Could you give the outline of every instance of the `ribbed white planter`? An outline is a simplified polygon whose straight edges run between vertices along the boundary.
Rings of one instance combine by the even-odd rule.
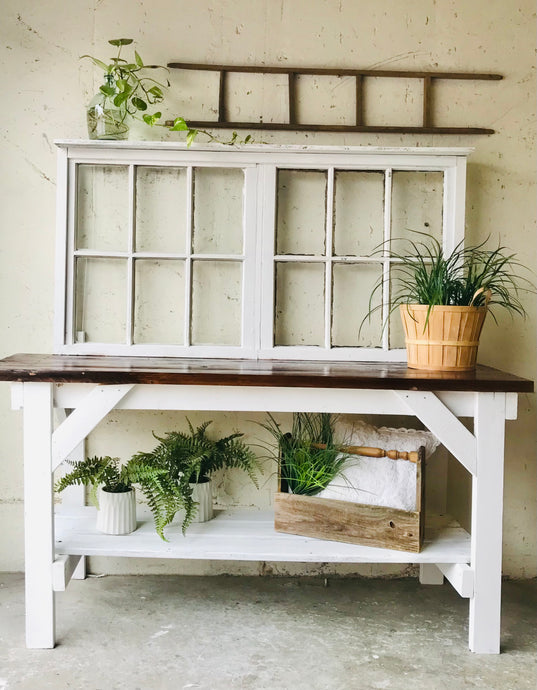
[[[97,530],[107,534],[117,535],[128,534],[134,531],[137,525],[136,520],[136,505],[135,492],[134,488],[127,492],[115,493],[104,491],[101,486],[98,491],[98,497],[99,509],[97,512]]]
[[[203,522],[211,520],[214,516],[212,496],[212,481],[206,481],[206,482],[190,484],[193,491],[192,496],[194,501],[198,503],[196,514],[192,522]]]

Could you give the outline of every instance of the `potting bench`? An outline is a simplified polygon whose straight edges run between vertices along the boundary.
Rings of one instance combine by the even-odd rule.
[[[23,410],[25,510],[27,646],[46,649],[55,645],[55,594],[65,588],[80,558],[84,555],[223,560],[358,563],[419,563],[422,583],[440,584],[445,576],[462,596],[469,599],[469,648],[476,653],[499,653],[500,633],[503,476],[505,420],[517,418],[517,394],[532,392],[533,382],[483,366],[466,373],[435,373],[411,370],[401,363],[290,362],[265,360],[238,360],[19,354],[0,361],[0,379],[13,382],[13,407]],[[471,536],[448,516],[428,516],[424,548],[417,554],[300,537],[274,532],[272,513],[254,510],[222,512],[211,522],[191,526],[186,536],[170,531],[168,543],[159,539],[150,523],[142,523],[132,535],[116,537],[96,533],[94,508],[54,508],[52,473],[112,409],[264,411],[281,412],[305,411],[416,416],[472,475]],[[54,425],[53,409],[70,410],[61,423]],[[473,432],[460,422],[460,417],[473,419]]]

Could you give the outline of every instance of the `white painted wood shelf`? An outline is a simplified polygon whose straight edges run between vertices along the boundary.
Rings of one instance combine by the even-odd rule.
[[[92,507],[56,511],[56,554],[64,555],[220,560],[294,562],[367,563],[470,563],[470,536],[458,523],[448,516],[429,516],[423,548],[420,553],[404,552],[297,536],[276,532],[274,528],[274,512],[249,509],[216,511],[215,518],[209,522],[192,524],[183,537],[179,522],[171,525],[165,530],[166,542],[157,535],[151,520],[139,520],[137,530],[130,535],[116,536],[101,534],[95,529],[96,509]]]
[[[366,563],[415,563],[420,565],[420,583],[441,584],[445,577],[469,603],[469,648],[478,653],[499,653],[500,640],[503,471],[505,421],[517,417],[517,394],[533,392],[533,382],[480,365],[470,372],[459,373],[414,371],[399,363],[349,363],[218,360],[18,354],[0,361],[0,380],[11,380],[13,408],[23,409],[27,647],[46,648],[55,646],[55,593],[65,590],[70,578],[83,576],[83,556],[96,556],[259,561]],[[419,554],[314,539],[275,532],[272,511],[241,510],[221,511],[212,522],[191,525],[184,537],[179,524],[166,530],[169,542],[160,540],[150,518],[141,521],[135,533],[124,537],[97,534],[94,507],[54,505],[52,474],[66,458],[77,457],[87,435],[114,409],[294,412],[299,411],[416,416],[472,476],[471,536],[446,516],[439,520],[428,516],[425,544]],[[459,418],[473,418],[471,431]]]

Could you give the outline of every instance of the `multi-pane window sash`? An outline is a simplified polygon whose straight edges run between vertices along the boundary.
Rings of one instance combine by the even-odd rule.
[[[415,229],[437,235],[448,252],[463,238],[466,162],[470,149],[341,147],[250,146],[231,148],[148,142],[58,142],[58,191],[55,352],[118,355],[305,359],[316,360],[404,360],[403,344],[396,318],[383,327],[389,310],[391,259],[375,246]],[[378,294],[379,309],[362,325],[373,286],[380,278],[385,280]]]

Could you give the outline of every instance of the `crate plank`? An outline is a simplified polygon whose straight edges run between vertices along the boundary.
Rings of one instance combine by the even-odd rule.
[[[276,493],[275,498],[275,529],[280,532],[336,541],[415,552],[420,552],[421,513],[389,508],[328,499],[282,493]]]

